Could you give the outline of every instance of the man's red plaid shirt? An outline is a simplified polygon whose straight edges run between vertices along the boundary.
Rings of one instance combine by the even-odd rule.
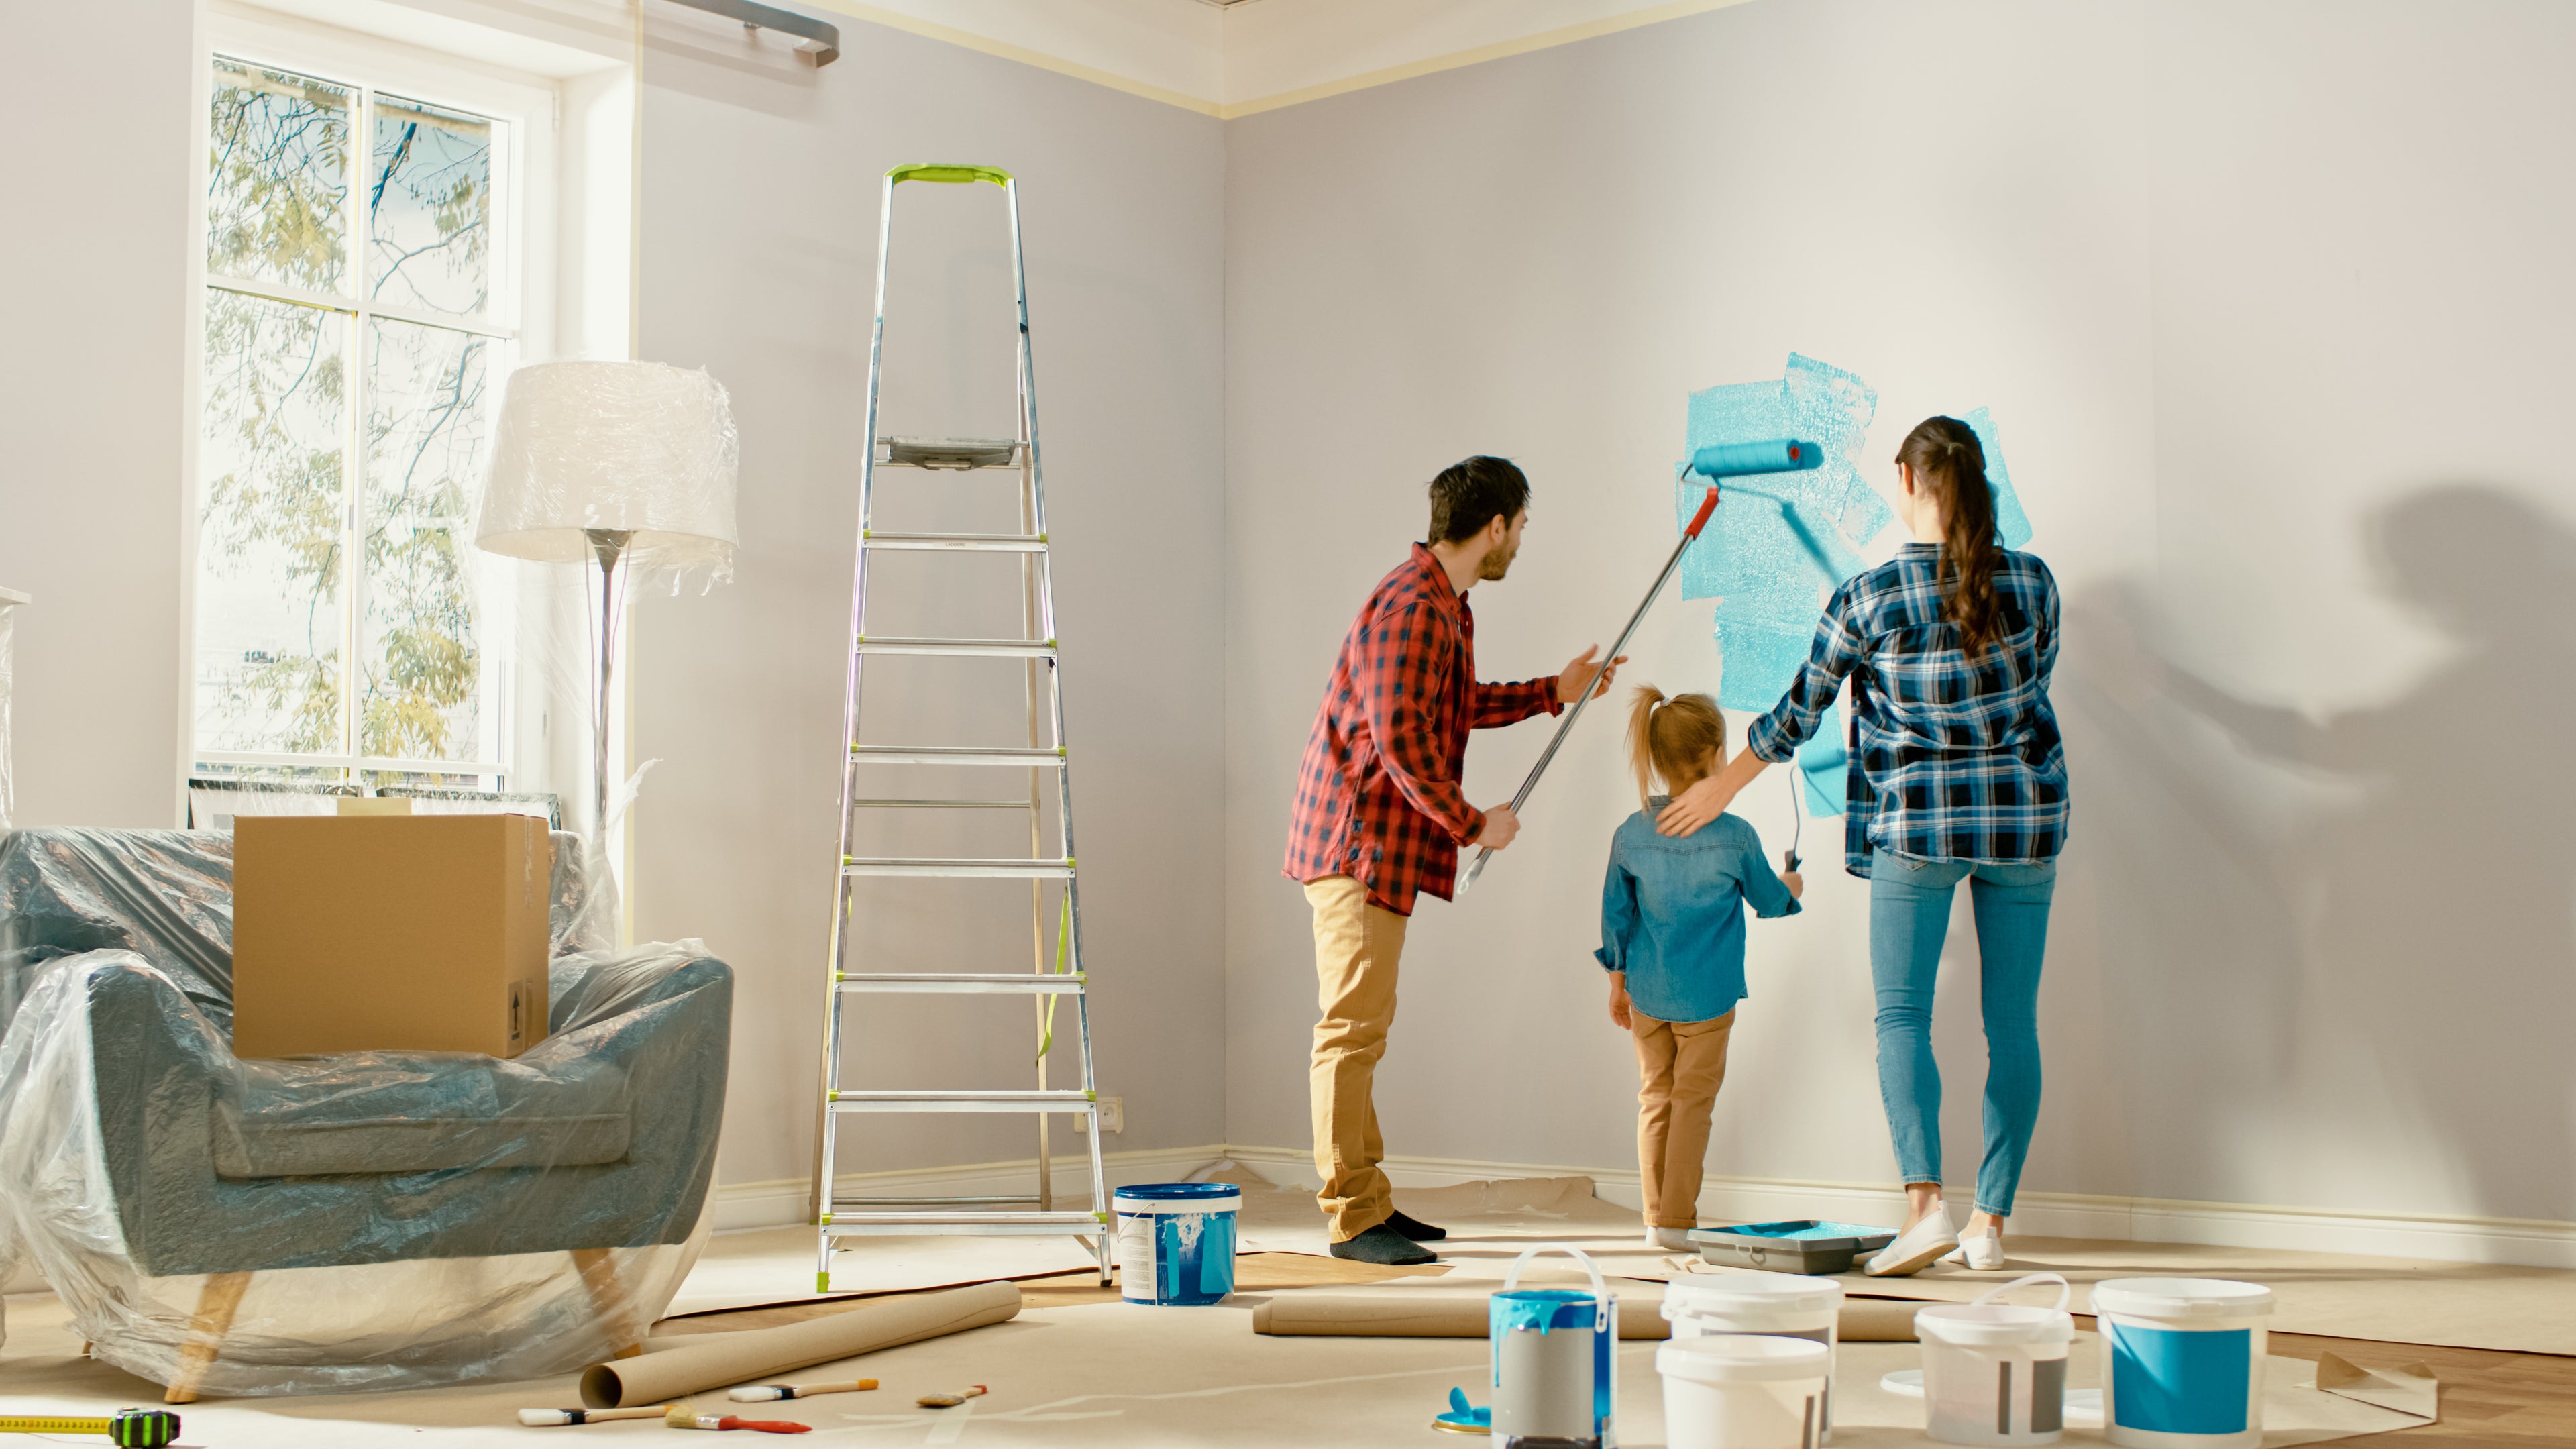
[[[1450,899],[1460,847],[1483,829],[1484,814],[1468,804],[1459,785],[1469,731],[1561,711],[1555,678],[1499,684],[1475,682],[1472,612],[1427,546],[1415,544],[1410,559],[1381,580],[1346,635],[1302,762],[1283,874],[1301,882],[1345,873],[1365,885],[1372,903],[1409,917],[1419,891]]]

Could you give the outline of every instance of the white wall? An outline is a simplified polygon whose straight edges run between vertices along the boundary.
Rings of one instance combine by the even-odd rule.
[[[741,30],[672,11],[647,59],[644,354],[709,370],[730,389],[743,442],[737,580],[708,594],[644,601],[636,630],[636,754],[663,759],[639,806],[638,936],[701,935],[737,968],[736,1062],[720,1176],[729,1183],[804,1176],[809,1162],[834,848],[842,683],[882,172],[897,162],[964,159],[1019,173],[1075,797],[1102,1092],[1126,1098],[1129,1122],[1113,1151],[1215,1142],[1222,1134],[1222,699],[1218,675],[1222,497],[1222,141],[1213,119],[915,36],[844,19],[842,60],[825,70],[723,51]],[[1007,230],[995,187],[901,187],[888,337],[885,432],[1008,436],[1014,408]],[[1026,1086],[1033,1032],[1026,998],[910,998],[865,1025],[850,1085]],[[931,896],[916,883],[870,891],[869,970],[1028,970],[1026,885],[980,881]],[[872,667],[864,734],[874,743],[1007,742],[1018,722],[1012,665],[896,660]],[[1017,568],[1008,555],[881,557],[870,621],[874,633],[1017,635]],[[880,1136],[845,1131],[845,1172],[1031,1156],[1035,1134],[1024,1118],[894,1119]],[[887,470],[875,526],[1015,530],[1006,482]],[[1024,854],[1029,840],[987,815],[943,835],[878,836],[878,853]],[[1001,771],[879,772],[878,793],[1004,793],[1022,781]],[[1059,1017],[1053,1084],[1072,1085],[1071,1011]]]
[[[35,596],[16,616],[16,823],[168,827],[178,820],[184,642],[179,631],[182,448],[184,442],[194,46],[192,6],[184,0],[106,0],[88,6],[11,6],[0,18],[0,50],[18,62],[0,96],[0,133],[15,137],[2,184],[11,200],[0,235],[0,383],[0,584]],[[100,78],[117,75],[116,103],[101,104]]]
[[[1423,480],[1471,451],[1518,457],[1537,487],[1529,540],[1510,580],[1475,590],[1486,677],[1540,674],[1615,629],[1671,544],[1670,478],[1690,389],[1774,376],[1792,348],[1858,371],[1881,389],[1870,476],[1916,418],[1987,404],[2069,611],[2058,687],[2076,799],[2042,1006],[2050,1092],[2024,1186],[2039,1191],[2551,1219],[2568,1217],[2576,1075],[2559,1043],[2576,1001],[2576,921],[2554,756],[2575,695],[2565,626],[2576,484],[2548,422],[2576,379],[2567,351],[2576,191],[2566,160],[2576,16],[2542,4],[1914,3],[1770,0],[1228,123],[1228,1137],[1302,1145],[1312,980],[1304,903],[1277,873],[1295,768],[1321,684],[1352,610],[1424,526]],[[1401,1016],[1377,1095],[1394,1153],[1619,1168],[1632,1163],[1634,1072],[1590,961],[1605,840],[1630,807],[1607,718],[1586,721],[1477,894],[1415,914]],[[1882,1183],[1895,1176],[1874,1081],[1864,884],[1820,865],[1802,919],[1753,926],[1750,982],[1710,1167],[1744,1177]],[[1974,1173],[1979,1075],[1972,934],[1962,910],[1937,1010],[1952,1179]],[[1630,676],[1676,689],[1715,685],[1708,603],[1666,600],[1643,633]],[[1545,740],[1533,722],[1470,747],[1470,797],[1505,799]],[[1776,774],[1743,805],[1776,850],[1789,818]],[[1808,856],[1833,861],[1839,823],[1809,823]]]

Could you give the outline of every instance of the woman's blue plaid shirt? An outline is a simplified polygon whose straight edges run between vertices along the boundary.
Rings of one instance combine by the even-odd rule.
[[[1972,662],[1943,616],[1937,545],[1905,545],[1893,559],[1846,582],[1832,597],[1819,624],[1809,659],[1779,705],[1749,728],[1745,745],[1758,759],[1783,764],[1813,734],[1849,676],[1856,743],[1849,766],[1846,853],[1850,873],[1866,876],[1876,848],[1927,859],[2016,864],[2051,859],[2062,850],[2068,831],[2068,783],[2061,740],[2047,692],[2061,637],[2059,598],[2053,576],[2039,558],[2003,550],[1993,580],[2006,619],[2000,644]]]

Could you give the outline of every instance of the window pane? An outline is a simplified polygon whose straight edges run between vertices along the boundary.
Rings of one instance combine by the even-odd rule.
[[[206,299],[202,521],[198,566],[196,736],[200,751],[339,751],[343,740],[340,694],[345,450],[344,352],[346,320],[334,313],[209,288]]]
[[[366,594],[362,709],[363,751],[370,756],[438,760],[491,759],[498,747],[497,729],[486,730],[478,624],[481,616],[478,564],[465,529],[471,494],[479,482],[488,429],[485,391],[493,342],[473,334],[373,318],[367,323]]]
[[[368,185],[371,295],[380,302],[461,317],[481,312],[488,298],[493,123],[489,120],[380,94],[375,105]]]
[[[347,87],[219,57],[215,59],[209,175],[207,265],[214,274],[333,292],[345,289],[347,272],[346,209],[350,167],[352,97]]]

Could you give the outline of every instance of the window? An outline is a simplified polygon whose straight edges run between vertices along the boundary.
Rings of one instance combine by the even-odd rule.
[[[403,86],[346,56],[339,68],[297,66],[246,50],[210,58],[194,619],[193,752],[200,771],[279,775],[337,784],[408,783],[511,788],[517,584],[507,565],[473,549],[468,528],[501,384],[522,346],[525,119]]]

